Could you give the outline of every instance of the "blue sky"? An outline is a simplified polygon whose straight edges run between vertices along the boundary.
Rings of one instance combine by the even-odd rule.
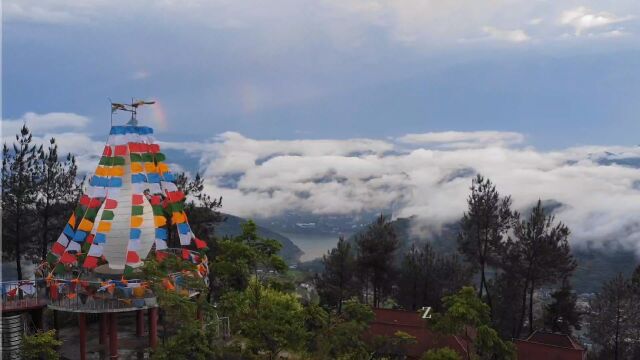
[[[639,143],[640,43],[638,36],[640,7],[636,1],[453,1],[449,2],[315,1],[236,2],[232,1],[142,1],[132,4],[122,1],[4,1],[3,66],[3,118],[18,119],[25,113],[69,112],[89,117],[97,135],[108,129],[108,97],[123,101],[133,96],[158,99],[166,115],[165,139],[205,138],[231,130],[259,139],[394,137],[409,133],[454,130],[463,131],[488,130],[523,132],[528,143],[544,150],[579,145],[631,145]],[[153,122],[157,113],[146,116]]]
[[[63,152],[74,152],[82,171],[92,172],[109,128],[109,98],[123,102],[133,96],[159,101],[142,113],[142,123],[153,126],[163,148],[173,156],[172,168],[203,172],[208,193],[225,196],[225,211],[242,216],[275,216],[289,212],[350,216],[392,208],[394,216],[417,216],[431,230],[461,217],[472,175],[479,172],[493,179],[502,193],[513,195],[514,207],[523,212],[539,199],[558,201],[557,218],[571,226],[573,243],[609,247],[613,241],[640,254],[640,146],[640,4],[637,0],[599,1],[504,0],[500,1],[295,0],[241,1],[7,0],[3,2],[2,74],[3,90],[3,140],[7,141],[25,121],[41,142],[56,136]]]

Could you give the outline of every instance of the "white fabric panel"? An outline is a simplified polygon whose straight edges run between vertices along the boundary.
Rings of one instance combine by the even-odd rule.
[[[160,239],[156,239],[155,241],[156,247],[156,251],[161,250],[167,249],[168,248],[167,243],[165,240]]]
[[[98,225],[102,216],[104,209],[104,208],[106,201],[103,201],[103,202],[98,210],[97,214],[96,212],[96,217],[94,222],[93,227],[91,231],[91,234],[95,235],[97,231]]]
[[[63,233],[62,232],[57,240],[57,242],[61,244],[62,246],[67,247],[67,246],[69,242],[69,238],[68,240],[67,236]]]
[[[101,257],[103,253],[103,247],[100,245],[96,244],[92,244],[87,255],[97,257]]]
[[[138,253],[141,259],[144,259],[149,253],[154,243],[155,237],[155,228],[153,211],[151,205],[146,196],[143,196],[143,221],[140,227],[142,233],[139,241],[140,247]]]
[[[188,234],[179,234],[180,241],[181,245],[186,246],[190,244],[192,239],[193,235],[190,231]]]
[[[81,249],[81,245],[78,243],[74,241],[70,241],[68,246],[66,249],[66,251],[80,251]]]
[[[114,218],[111,222],[111,228],[110,232],[106,234],[107,239],[103,247],[103,254],[108,262],[110,268],[121,270],[125,268],[127,251],[130,235],[130,226],[132,199],[130,160],[128,152],[124,157],[125,161],[124,167],[124,174],[122,177],[122,186],[119,191],[113,192],[110,191],[109,197],[117,202],[117,207],[112,210],[114,213]]]

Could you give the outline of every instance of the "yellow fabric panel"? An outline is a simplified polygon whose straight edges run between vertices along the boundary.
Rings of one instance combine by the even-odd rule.
[[[130,226],[133,228],[138,228],[142,225],[143,221],[143,217],[141,216],[133,216],[131,217]]]
[[[87,219],[82,219],[78,227],[78,229],[84,231],[89,232],[92,230],[93,226],[93,222]]]
[[[110,176],[123,176],[124,174],[124,168],[121,166],[115,166],[110,169]]]
[[[159,162],[157,166],[158,172],[163,173],[170,171],[169,166],[166,164],[162,162]]]
[[[180,223],[184,223],[186,220],[186,218],[183,212],[173,212],[172,217],[172,222],[175,224]]]
[[[99,225],[98,226],[97,232],[106,233],[107,233],[110,231],[111,227],[111,223],[108,221],[100,221]]]
[[[157,171],[155,164],[151,162],[145,162],[144,165],[146,173],[156,173]]]
[[[72,213],[72,214],[68,222],[69,225],[73,228],[75,228],[76,220],[75,213]]]
[[[99,166],[96,168],[95,175],[99,176],[104,177],[108,176],[108,169],[102,166]]]
[[[154,216],[154,223],[156,227],[158,227],[166,225],[166,219],[164,216],[156,215],[158,216]]]
[[[142,164],[138,162],[132,162],[131,165],[131,172],[135,174],[137,173],[141,173],[143,170]]]

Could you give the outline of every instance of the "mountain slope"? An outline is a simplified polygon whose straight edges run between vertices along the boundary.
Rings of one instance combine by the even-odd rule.
[[[300,257],[303,253],[289,238],[260,225],[258,224],[257,228],[258,236],[276,240],[283,245],[280,254],[288,264],[294,264],[298,262]],[[227,219],[223,222],[215,225],[215,234],[220,237],[229,236],[236,236],[241,234],[241,225],[248,220],[246,219],[228,214],[223,214]]]

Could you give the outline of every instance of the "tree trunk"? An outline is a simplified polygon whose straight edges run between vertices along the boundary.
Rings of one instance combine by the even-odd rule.
[[[514,337],[520,337],[522,331],[522,327],[526,313],[526,308],[527,308],[526,304],[528,289],[528,282],[526,279],[524,284],[522,300],[521,307],[521,311],[519,321],[517,325],[517,329],[516,333],[513,334]]]
[[[619,294],[616,295],[618,295],[616,301],[616,323],[615,332],[614,353],[614,360],[618,360],[619,358],[619,341],[620,319],[620,315],[621,317],[620,311]]]
[[[41,256],[43,263],[46,259],[47,254],[48,236],[48,224],[49,218],[48,209],[49,205],[48,202],[48,198],[45,206],[45,210],[43,216],[43,232],[41,248]]]
[[[532,333],[533,331],[533,306],[534,286],[534,282],[532,279],[531,284],[531,286],[529,290],[530,291],[529,298],[529,332]]]
[[[21,250],[20,246],[21,240],[21,211],[16,211],[16,233],[14,238],[15,240],[15,252],[16,266],[18,281],[23,279],[22,273],[21,260]],[[15,205],[19,206],[18,204]]]

